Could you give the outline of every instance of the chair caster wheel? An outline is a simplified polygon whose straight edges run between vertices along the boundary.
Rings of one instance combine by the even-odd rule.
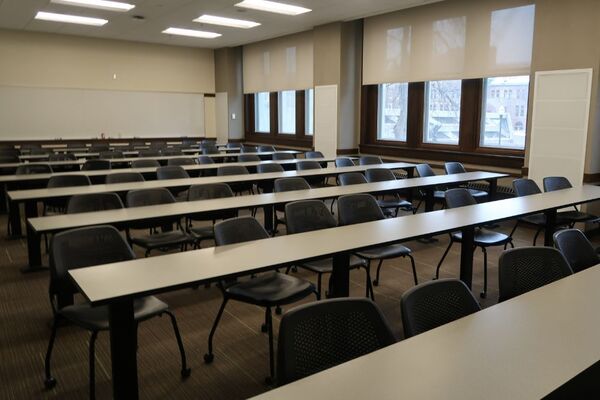
[[[267,332],[267,328],[266,324],[263,323],[261,326],[261,332],[265,333]]]
[[[277,315],[281,315],[282,313],[282,308],[278,306],[277,306],[275,310],[275,312]]]
[[[205,363],[208,364],[212,363],[214,359],[214,354],[210,353],[206,353],[203,358]]]
[[[181,369],[181,377],[184,379],[188,378],[191,374],[191,368]]]
[[[274,384],[274,379],[271,377],[266,377],[264,381],[266,385],[269,385],[270,386]]]
[[[44,384],[45,388],[49,390],[55,387],[57,383],[56,379],[52,377],[50,378],[45,379]]]
[[[371,283],[373,283],[373,286],[378,286],[379,283],[378,280],[375,280]]]
[[[484,292],[481,292],[480,294],[480,298],[485,299],[487,296],[488,295]]]

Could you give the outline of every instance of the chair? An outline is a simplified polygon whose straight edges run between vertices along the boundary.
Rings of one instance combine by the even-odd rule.
[[[106,170],[111,169],[111,163],[109,160],[93,159],[88,159],[90,160],[86,160],[82,166],[81,170],[83,171],[100,170]]]
[[[126,231],[127,239],[131,246],[136,245],[145,249],[145,254],[146,258],[155,248],[161,251],[166,251],[173,248],[178,248],[182,251],[186,249],[188,244],[193,244],[194,239],[181,229],[180,217],[162,217],[164,218],[142,220],[129,223]],[[147,189],[132,190],[128,192],[126,198],[127,207],[137,207],[154,205],[175,203],[176,201],[170,191],[165,188],[151,188]],[[149,234],[137,236],[132,236],[131,229],[146,229],[150,230]],[[176,225],[176,229],[171,231],[173,223]],[[161,227],[161,232],[157,232],[157,227]]]
[[[167,143],[164,141],[152,141],[150,145],[150,148],[153,149],[160,149],[165,148],[167,147]]]
[[[241,153],[254,153],[258,152],[258,148],[255,146],[246,145],[242,144],[241,149]]]
[[[206,155],[200,155],[198,158],[198,163],[201,164],[213,164],[215,163],[213,159],[210,156]]]
[[[347,157],[337,157],[335,161],[335,166],[338,167],[348,167],[355,166],[354,162],[351,158]]]
[[[304,178],[300,177],[289,177],[287,178],[279,178],[274,181],[274,185],[273,190],[275,193],[299,190],[306,190],[310,189],[310,185],[308,183]],[[275,204],[274,207],[275,213],[275,217],[274,232],[277,232],[277,227],[280,223],[282,224],[286,224],[285,219],[285,204]],[[284,213],[284,218],[278,218],[277,216],[277,212]]]
[[[88,186],[92,184],[88,176],[84,175],[55,175],[50,177],[47,184],[47,188],[77,187],[78,186]],[[55,211],[63,212],[67,209],[68,198],[52,198],[44,201],[44,214],[45,216],[49,208]]]
[[[338,180],[341,186],[344,186],[358,184],[364,184],[368,183],[365,177],[362,173],[358,172],[351,172],[347,173],[343,173],[338,175]]]
[[[264,163],[256,166],[257,173],[275,173],[284,172],[284,168],[280,164],[274,163]],[[256,185],[259,191],[264,193],[273,191],[273,185],[272,181],[257,181]]]
[[[454,174],[465,173],[467,172],[462,163],[458,162],[446,162],[444,165],[446,173],[447,175]],[[476,200],[481,201],[488,198],[488,192],[481,190],[472,189],[467,187],[470,193]]]
[[[71,153],[57,153],[53,154],[49,154],[49,161],[69,161],[76,160],[75,154]]]
[[[402,295],[401,300],[402,322],[406,339],[474,313],[482,309],[468,287],[461,281],[457,279],[442,279],[427,282],[411,288]]]
[[[305,280],[274,271],[259,275],[253,279],[241,281],[223,281],[218,284],[223,296],[223,300],[211,330],[208,342],[208,351],[204,356],[205,363],[210,363],[214,360],[213,347],[213,338],[217,327],[226,305],[229,300],[235,300],[265,308],[265,323],[261,331],[268,331],[269,341],[269,353],[270,375],[266,382],[271,382],[274,376],[273,336],[272,315],[271,309],[293,303],[306,297],[311,294],[315,294],[319,300],[319,296],[311,282]],[[216,245],[218,246],[264,239],[269,237],[266,231],[257,220],[251,217],[238,217],[217,223],[214,227]]]
[[[276,152],[272,154],[272,160],[291,160],[295,159],[294,155],[290,153],[278,152]]]
[[[248,170],[245,166],[237,165],[228,165],[224,166],[218,167],[217,172],[217,176],[245,175],[249,174]],[[238,195],[243,193],[243,192],[247,191],[251,194],[254,194],[253,185],[253,181],[243,182],[230,184],[231,189]]]
[[[375,198],[369,194],[355,194],[342,196],[338,198],[339,225],[349,225],[385,219],[385,217]],[[367,268],[370,272],[370,263],[374,260],[379,260],[377,269],[376,278],[372,283],[376,286],[379,284],[380,270],[384,260],[401,257],[408,257],[411,263],[413,275],[414,285],[418,285],[418,279],[414,259],[409,248],[401,244],[390,244],[367,249],[355,253],[360,257],[367,260]],[[371,298],[374,299],[374,292],[372,286],[369,284],[368,290],[370,290]]]
[[[179,156],[183,155],[181,149],[175,148],[165,148],[161,149],[161,155],[164,156]]]
[[[120,173],[116,173],[108,174],[105,179],[105,184],[112,184],[132,182],[143,182],[144,178],[141,173],[133,172],[122,172]]]
[[[239,163],[240,162],[256,162],[261,161],[260,157],[258,155],[250,154],[240,154],[237,158]]]
[[[296,162],[296,170],[300,171],[319,169],[323,169],[319,162],[311,160],[304,160]],[[316,186],[317,187],[325,185],[325,177],[321,176],[306,176],[305,178],[308,183],[312,186]]]
[[[554,245],[564,256],[574,273],[576,273],[593,266],[600,264],[600,256],[596,251],[591,243],[584,234],[584,233],[576,229],[567,229],[556,232],[553,236]]]
[[[382,164],[383,162],[379,156],[361,156],[359,159],[359,165],[371,165]]]
[[[487,294],[487,283],[488,279],[487,262],[487,248],[495,246],[504,246],[505,250],[508,244],[514,247],[511,237],[502,233],[480,228],[476,228],[474,234],[474,244],[475,248],[480,247],[483,253],[484,259],[484,281],[483,290],[480,294],[481,298],[485,298]],[[448,189],[445,193],[447,208],[457,208],[477,204],[477,202],[466,188]],[[436,271],[435,279],[439,279],[439,271],[444,260],[454,243],[462,243],[462,231],[450,232],[450,242],[437,266]]]
[[[436,175],[432,168],[427,164],[417,164],[416,169],[419,177],[427,177]],[[433,195],[435,201],[441,202],[443,205],[443,209],[445,206],[445,190],[441,190],[440,188],[435,188]],[[417,211],[420,207],[426,194],[425,192],[420,190],[421,198],[422,198],[417,205],[416,209]]]
[[[270,145],[260,145],[257,150],[259,151],[257,152],[274,152],[276,151],[274,147]]]
[[[324,156],[322,152],[318,151],[307,151],[309,152],[305,152],[305,158],[307,159],[311,159],[324,158]]]
[[[574,211],[566,211],[558,213],[561,219],[573,227],[575,223],[581,223],[594,220],[598,218],[597,216],[579,211],[578,207],[573,205]],[[573,187],[567,178],[559,176],[553,176],[551,177],[544,177],[543,182],[544,191],[549,192],[571,188]]]
[[[195,165],[196,163],[195,159],[182,157],[183,158],[173,158],[168,160],[168,166],[180,166],[191,165]]]
[[[277,384],[284,385],[388,346],[396,342],[394,335],[384,316],[377,305],[368,299],[358,298],[339,298],[310,303],[293,308],[282,317],[279,331],[277,361]]]
[[[157,157],[161,156],[161,154],[159,150],[155,149],[142,149],[138,151],[138,157],[142,157],[146,158],[151,157]]]
[[[124,158],[123,153],[120,151],[101,151],[99,154],[99,158],[102,159],[119,159]]]
[[[286,227],[287,234],[294,234],[335,227],[337,226],[337,222],[323,201],[319,200],[305,200],[301,201],[290,202],[285,205]],[[326,258],[305,262],[298,265],[302,268],[306,269],[317,274],[317,291],[321,296],[322,280],[322,274],[331,273],[333,268],[331,256]],[[370,287],[370,276],[366,261],[352,254],[349,265],[350,269],[364,267],[366,271],[366,287]],[[369,296],[368,290],[366,296]],[[288,266],[288,273],[290,268]]]
[[[46,164],[38,164],[29,163],[23,164],[18,166],[15,172],[16,175],[21,175],[42,174],[51,174],[53,171],[50,165]]]
[[[109,151],[110,149],[109,145],[107,143],[103,143],[97,144],[99,143],[95,144],[92,144],[90,147],[89,152],[94,153],[98,153],[106,151]]]
[[[51,358],[58,327],[66,321],[73,325],[91,332],[89,344],[89,390],[90,398],[95,399],[95,343],[99,331],[109,331],[109,309],[107,305],[94,307],[86,303],[74,304],[74,296],[78,291],[68,275],[68,270],[84,267],[131,260],[136,257],[117,230],[110,226],[96,226],[70,230],[56,234],[52,242],[50,257],[50,277],[49,296],[54,315],[51,333],[45,359],[45,387],[50,390],[58,383],[51,373]],[[189,376],[191,371],[187,366],[185,352],[175,317],[169,310],[168,305],[155,297],[149,296],[134,300],[134,320],[139,323],[154,317],[166,314],[170,317],[181,357],[181,374],[184,378]]]
[[[156,160],[150,159],[141,159],[139,160],[134,160],[131,162],[132,168],[151,168],[156,167],[156,168],[160,167],[160,163]]]
[[[173,165],[169,166],[162,166],[157,168],[156,173],[158,180],[185,179],[189,179],[189,175],[185,169],[180,166]],[[188,196],[184,193],[189,187],[189,185],[182,185],[184,186],[170,187],[169,190],[174,194],[172,195],[177,196],[179,201],[183,201],[186,196]]]
[[[229,142],[226,144],[226,148],[230,149],[232,148],[236,148],[240,147],[239,143],[233,142]]]
[[[394,193],[394,199],[390,200],[380,199],[377,200],[378,204],[382,210],[391,209],[395,210],[394,215],[397,216],[399,209],[416,213],[416,209],[411,202],[404,200],[399,197],[398,193]],[[371,183],[396,180],[397,179],[393,172],[385,168],[370,168],[365,171],[365,175],[367,182]]]
[[[186,219],[186,230],[196,241],[197,248],[200,247],[201,241],[214,238],[214,233],[213,226],[216,220],[222,220],[237,217],[237,210],[229,210],[225,209],[209,213],[205,213],[188,215]],[[188,201],[206,200],[233,197],[234,193],[226,183],[214,183],[210,184],[191,185],[188,191]],[[210,226],[193,227],[192,223],[193,221],[213,221]]]
[[[216,146],[212,145],[207,145],[201,148],[202,152],[203,155],[216,154],[220,154],[220,150]]]
[[[66,213],[69,214],[91,212],[107,210],[120,209],[124,207],[120,197],[115,193],[93,193],[87,194],[74,195],[69,199]]]
[[[499,302],[507,300],[543,286],[570,275],[573,273],[565,257],[556,249],[548,247],[536,247],[523,247],[511,249],[503,252],[499,259]]]
[[[19,159],[18,155],[3,155],[1,152],[0,154],[0,163],[19,163],[20,160]]]

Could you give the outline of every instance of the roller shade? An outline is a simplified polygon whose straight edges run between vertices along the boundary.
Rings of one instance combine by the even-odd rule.
[[[244,93],[251,93],[267,91],[294,90],[300,90],[313,87],[313,35],[312,31],[300,33],[243,46],[243,77]]]
[[[437,3],[365,19],[364,28],[363,63],[363,84],[374,84],[394,82],[408,82],[449,79],[462,79],[514,75],[529,75],[530,71],[533,38],[535,7],[530,0],[501,1],[497,0],[460,0]]]

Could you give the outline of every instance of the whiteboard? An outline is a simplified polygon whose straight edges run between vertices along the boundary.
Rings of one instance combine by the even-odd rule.
[[[24,140],[83,139],[99,137],[102,133],[111,138],[204,136],[204,94],[78,89],[44,88],[0,86],[0,140]]]
[[[322,152],[325,157],[336,157],[337,153],[338,112],[337,85],[326,85],[324,86],[316,86],[314,94],[314,146],[316,151]]]
[[[582,184],[584,172],[592,80],[592,69],[579,69],[577,70],[542,71],[536,72],[535,78],[529,159],[529,178],[533,179],[542,187],[543,178],[547,176],[566,176],[575,187]]]

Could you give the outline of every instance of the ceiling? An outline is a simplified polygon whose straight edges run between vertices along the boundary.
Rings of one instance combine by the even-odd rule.
[[[49,0],[0,0],[0,28],[64,34],[194,47],[215,48],[236,46],[310,29],[315,26],[338,21],[346,21],[434,2],[442,0],[285,0],[284,2],[309,8],[314,11],[297,16],[288,16],[252,10],[244,10],[234,6],[239,0],[120,0],[137,6],[132,10],[125,13],[54,4],[50,4]],[[108,19],[109,23],[102,27],[97,27],[33,20],[36,11],[45,11]],[[263,25],[250,29],[238,29],[198,23],[191,21],[204,13],[233,18],[253,20]],[[214,39],[201,39],[167,35],[160,32],[169,27],[206,30],[221,33],[221,37]],[[135,15],[145,16],[145,20],[139,21],[131,17]]]

